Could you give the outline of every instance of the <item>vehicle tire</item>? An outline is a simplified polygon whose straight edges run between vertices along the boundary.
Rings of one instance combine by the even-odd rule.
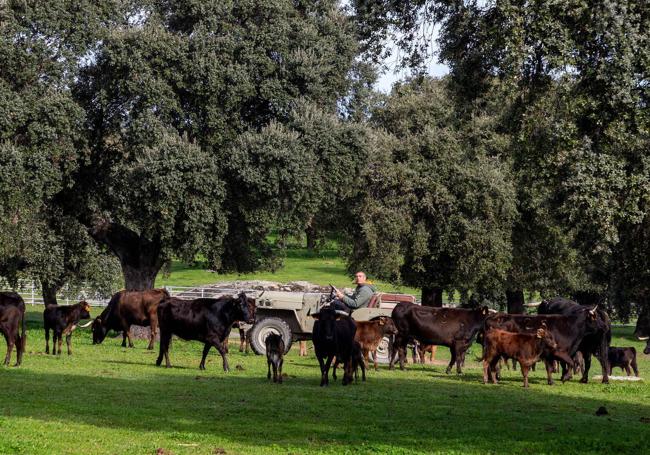
[[[267,336],[272,333],[280,334],[284,340],[285,346],[285,355],[289,350],[292,343],[292,332],[287,322],[277,317],[267,317],[256,322],[249,331],[250,345],[254,352],[259,355],[266,355],[265,342]]]

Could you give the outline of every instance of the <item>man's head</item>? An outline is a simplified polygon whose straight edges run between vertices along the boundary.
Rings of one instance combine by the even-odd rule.
[[[354,283],[358,285],[361,285],[366,283],[367,279],[366,274],[363,272],[360,271],[355,274]]]

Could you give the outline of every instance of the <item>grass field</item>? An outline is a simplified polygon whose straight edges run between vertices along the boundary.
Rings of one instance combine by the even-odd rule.
[[[223,373],[219,357],[213,349],[204,372],[198,371],[201,345],[175,340],[170,351],[173,369],[155,368],[155,352],[145,350],[146,341],[137,341],[134,349],[120,348],[121,338],[107,338],[103,345],[93,346],[88,331],[75,331],[73,339],[73,356],[45,356],[40,307],[28,307],[29,339],[22,368],[0,368],[0,454],[117,453],[145,454],[326,453],[517,453],[646,453],[650,445],[650,383],[581,384],[575,382],[546,386],[541,372],[533,373],[530,390],[523,390],[520,372],[504,372],[504,380],[497,386],[480,384],[479,346],[473,346],[463,376],[445,375],[442,366],[410,366],[409,371],[369,371],[367,382],[344,387],[339,383],[319,389],[319,371],[315,357],[298,358],[294,348],[285,359],[285,384],[275,385],[267,382],[265,358],[239,353],[231,343],[231,373]],[[642,378],[650,377],[650,359],[641,353],[642,344],[631,339],[632,328],[616,328],[613,345],[636,346]],[[598,418],[594,411],[604,405],[610,414]],[[439,348],[439,358],[448,356],[447,348]],[[600,373],[597,362],[592,374]]]

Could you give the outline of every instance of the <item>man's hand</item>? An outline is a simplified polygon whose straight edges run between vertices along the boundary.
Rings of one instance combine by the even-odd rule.
[[[344,297],[344,293],[337,289],[337,288],[333,288],[335,289],[335,293],[338,299],[342,299]]]

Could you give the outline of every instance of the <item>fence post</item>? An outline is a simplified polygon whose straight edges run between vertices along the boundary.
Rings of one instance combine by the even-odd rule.
[[[32,281],[31,284],[31,304],[32,306],[36,303],[34,302],[35,296],[35,289],[34,281]]]

